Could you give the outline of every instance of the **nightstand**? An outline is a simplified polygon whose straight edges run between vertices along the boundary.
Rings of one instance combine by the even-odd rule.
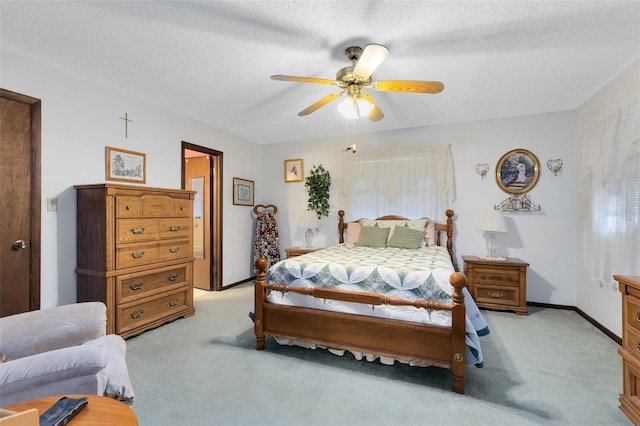
[[[490,309],[513,311],[519,315],[527,315],[526,296],[526,274],[529,264],[517,258],[508,258],[504,260],[490,260],[474,256],[462,256],[465,266],[465,273],[468,279],[469,291],[474,299],[477,306]]]
[[[322,248],[316,247],[307,248],[303,247],[294,247],[290,248],[285,248],[286,258],[290,258],[317,251],[321,249]]]

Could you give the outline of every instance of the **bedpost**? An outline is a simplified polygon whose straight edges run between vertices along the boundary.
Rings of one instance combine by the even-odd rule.
[[[344,222],[344,214],[345,214],[344,210],[339,210],[338,212],[339,220],[338,224],[339,238],[339,242],[340,244],[344,243],[344,231],[347,226]]]
[[[467,278],[464,274],[456,272],[451,275],[449,280],[454,289],[452,296],[452,332],[451,352],[452,384],[453,391],[460,394],[464,394],[464,390],[466,369],[466,313],[463,289],[467,284]]]
[[[257,258],[255,261],[255,265],[258,271],[254,287],[255,296],[254,297],[254,331],[256,338],[256,346],[257,350],[264,350],[265,339],[263,331],[263,304],[266,293],[263,285],[266,284],[266,273],[265,273],[268,263],[266,259],[262,258]]]
[[[454,211],[450,209],[446,210],[447,222],[447,231],[446,229],[447,239],[446,246],[450,256],[453,264],[457,271],[457,264],[454,257],[453,248],[453,221]]]

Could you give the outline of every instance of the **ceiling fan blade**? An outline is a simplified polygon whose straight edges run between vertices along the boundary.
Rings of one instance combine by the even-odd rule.
[[[363,80],[369,79],[372,74],[378,66],[379,66],[389,53],[388,48],[382,45],[376,44],[370,44],[366,46],[354,68],[353,75],[356,79]]]
[[[436,94],[441,92],[444,88],[444,84],[437,81],[414,81],[392,80],[385,80],[381,81],[377,81],[371,84],[371,89],[378,91],[407,92],[417,93]]]
[[[323,84],[330,85],[337,85],[337,82],[333,80],[316,78],[309,77],[305,77],[282,75],[271,75],[271,79],[275,80],[286,81],[298,82],[307,83]]]
[[[378,121],[385,117],[384,116],[384,115],[376,103],[371,95],[367,94],[361,94],[361,97],[373,105],[373,109],[369,112],[368,117],[371,121]]]
[[[305,116],[310,114],[339,97],[345,92],[343,90],[342,92],[334,93],[329,95],[325,97],[303,110],[298,113],[298,116]]]

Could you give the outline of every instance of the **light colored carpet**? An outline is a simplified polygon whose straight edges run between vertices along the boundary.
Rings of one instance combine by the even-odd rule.
[[[220,292],[208,293],[196,297],[196,316],[186,319],[181,319],[127,340],[129,370],[136,394],[134,409],[142,425],[473,425],[626,425],[631,424],[618,408],[618,395],[622,389],[622,366],[617,351],[618,345],[572,311],[532,308],[527,318],[506,312],[483,311],[492,333],[481,338],[485,359],[483,368],[468,367],[465,396],[451,392],[451,373],[446,369],[410,367],[398,364],[391,366],[355,360],[349,353],[341,358],[322,350],[282,347],[268,337],[265,351],[255,351],[255,338],[248,314],[253,304],[253,282]]]

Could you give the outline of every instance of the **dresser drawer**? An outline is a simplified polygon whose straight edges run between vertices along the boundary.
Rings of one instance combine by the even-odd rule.
[[[503,287],[495,286],[481,285],[475,287],[475,301],[481,303],[487,303],[499,305],[510,305],[508,306],[518,305],[520,296],[519,291],[519,287]]]
[[[175,219],[171,219],[159,219],[159,239],[185,238],[189,238],[191,229],[191,218]]]
[[[630,296],[627,296],[625,300],[627,305],[626,313],[627,315],[625,321],[628,325],[636,329],[636,330],[640,331],[640,300]]]
[[[142,205],[140,197],[132,196],[115,196],[116,206],[116,218],[127,217],[138,217],[142,215]]]
[[[146,217],[169,217],[173,215],[173,197],[162,195],[144,195],[142,198],[142,215]]]
[[[116,285],[117,297],[120,303],[126,303],[172,289],[189,285],[189,269],[191,264],[185,264],[180,266],[158,269],[138,273],[128,274],[116,277]]]
[[[158,246],[156,241],[146,243],[121,245],[116,248],[116,269],[121,269],[135,266],[151,264],[158,261]]]
[[[628,328],[627,330],[626,338],[623,343],[624,348],[637,360],[640,361],[640,331],[632,328]]]
[[[512,269],[506,269],[476,267],[474,270],[474,285],[489,284],[498,285],[519,286],[520,282],[520,271]]]
[[[121,334],[135,328],[140,327],[186,309],[189,307],[187,300],[189,293],[188,288],[171,293],[163,294],[156,298],[146,298],[143,302],[136,304],[119,305],[117,311],[117,319],[116,321],[117,333]]]
[[[174,199],[173,208],[173,216],[180,217],[185,217],[190,218],[191,214],[190,213],[191,200],[187,199]]]
[[[141,241],[150,241],[158,239],[158,221],[155,219],[116,219],[116,243],[123,243]]]
[[[192,246],[190,240],[173,240],[171,241],[163,241],[159,243],[158,248],[158,257],[159,261],[167,261],[172,260],[192,257]]]

